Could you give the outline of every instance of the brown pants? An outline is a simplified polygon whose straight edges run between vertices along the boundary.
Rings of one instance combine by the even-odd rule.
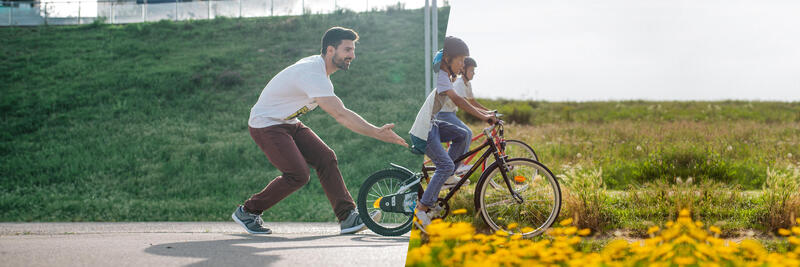
[[[254,195],[244,203],[244,207],[246,211],[256,214],[260,214],[303,186],[310,180],[309,164],[315,169],[320,180],[322,187],[334,210],[335,214],[340,221],[346,219],[350,211],[355,209],[355,204],[343,181],[342,176],[338,168],[336,155],[312,130],[301,123],[295,124],[283,124],[260,128],[249,128],[251,136],[256,143],[266,155],[269,160],[282,174],[274,179],[260,192]]]

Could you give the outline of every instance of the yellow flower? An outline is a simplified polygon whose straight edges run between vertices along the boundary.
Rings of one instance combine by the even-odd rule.
[[[592,231],[588,228],[584,228],[577,232],[578,235],[582,236],[586,236],[590,234],[591,232]]]
[[[791,231],[788,230],[783,228],[780,228],[778,231],[779,234],[785,236],[791,235]]]
[[[700,221],[696,221],[695,223],[697,227],[702,227],[703,225],[704,224]]]
[[[531,227],[524,227],[520,230],[524,233],[529,233],[534,231],[535,229]]]
[[[657,226],[653,226],[649,228],[648,227],[647,234],[651,234],[660,230],[661,229]]]
[[[456,215],[463,214],[467,213],[467,210],[465,209],[457,209],[452,212],[452,214]]]
[[[792,227],[792,229],[791,229],[794,234],[796,235],[800,235],[800,227],[794,226],[796,227]]]
[[[685,265],[694,264],[696,261],[697,260],[693,257],[675,257],[673,261],[675,263],[681,265]]]
[[[721,229],[718,227],[714,226],[710,226],[709,228],[709,232],[710,231],[717,234],[721,234]]]
[[[683,209],[679,212],[679,216],[682,217],[686,217],[690,216],[690,213],[688,209]]]
[[[507,229],[514,229],[518,227],[518,224],[516,223],[511,223],[507,225]]]
[[[563,233],[566,235],[572,235],[576,233],[577,232],[577,228],[573,226],[571,227],[569,227],[563,230],[565,231]]]
[[[562,226],[566,226],[572,224],[573,220],[572,218],[567,218],[569,219],[562,220],[559,224]]]
[[[791,236],[786,240],[792,244],[799,246],[800,246],[800,238],[799,238],[795,236]]]

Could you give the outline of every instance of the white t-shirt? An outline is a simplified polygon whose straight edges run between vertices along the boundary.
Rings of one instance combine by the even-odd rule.
[[[318,54],[301,59],[294,64],[284,69],[271,79],[261,93],[257,102],[251,109],[248,125],[254,128],[261,128],[281,124],[294,124],[299,122],[298,117],[316,108],[317,105],[313,98],[318,97],[335,96],[333,86],[326,72],[324,59]]]
[[[463,80],[463,76],[458,78],[453,84],[454,90],[458,95],[467,99],[473,99],[474,97],[472,91],[471,84],[468,80],[466,85]],[[455,104],[451,99],[447,98],[440,112],[457,112],[458,108]]]
[[[445,92],[449,90],[453,90],[453,85],[450,80],[449,76],[445,71],[439,70],[437,78],[436,90],[434,90],[427,96],[426,100],[420,109],[409,133],[423,140],[427,140],[428,134],[431,128],[432,123],[434,119],[434,115],[440,111],[446,99],[449,99]]]

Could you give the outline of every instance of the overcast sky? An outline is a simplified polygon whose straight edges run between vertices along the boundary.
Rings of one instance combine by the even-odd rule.
[[[636,99],[655,100],[718,100],[727,99],[800,101],[800,1],[778,0],[516,0],[502,2],[477,0],[452,0],[447,34],[459,37],[466,41],[479,66],[473,85],[476,97],[489,98],[535,99],[555,101],[620,100]]]

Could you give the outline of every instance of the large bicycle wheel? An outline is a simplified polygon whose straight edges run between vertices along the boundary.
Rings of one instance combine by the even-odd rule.
[[[386,236],[396,236],[404,234],[410,231],[413,217],[413,213],[396,211],[390,211],[381,209],[380,202],[384,197],[401,194],[405,194],[413,192],[417,193],[421,188],[419,184],[412,186],[401,192],[401,188],[410,183],[419,181],[413,177],[409,177],[408,173],[395,169],[385,169],[372,174],[367,179],[362,185],[360,189],[356,205],[359,213],[362,220],[369,229],[378,234]],[[377,221],[372,219],[369,215],[376,211],[380,211],[382,215]]]
[[[555,177],[547,167],[534,160],[522,158],[516,158],[507,160],[508,171],[506,175],[513,190],[519,195],[520,199],[515,198],[510,192],[501,172],[501,166],[496,163],[490,166],[482,175],[476,186],[474,198],[476,210],[478,210],[484,222],[494,231],[505,231],[509,233],[520,233],[525,237],[535,236],[540,234],[553,224],[559,214],[561,205],[561,196],[560,187]],[[499,186],[495,187],[491,186],[492,181]]]
[[[539,161],[538,157],[532,147],[525,143],[521,141],[517,140],[506,140],[505,152],[509,159],[514,158],[526,158],[534,160]],[[486,159],[485,166],[491,166],[495,161],[495,157],[491,156]],[[490,180],[490,185],[496,188],[500,185]]]

